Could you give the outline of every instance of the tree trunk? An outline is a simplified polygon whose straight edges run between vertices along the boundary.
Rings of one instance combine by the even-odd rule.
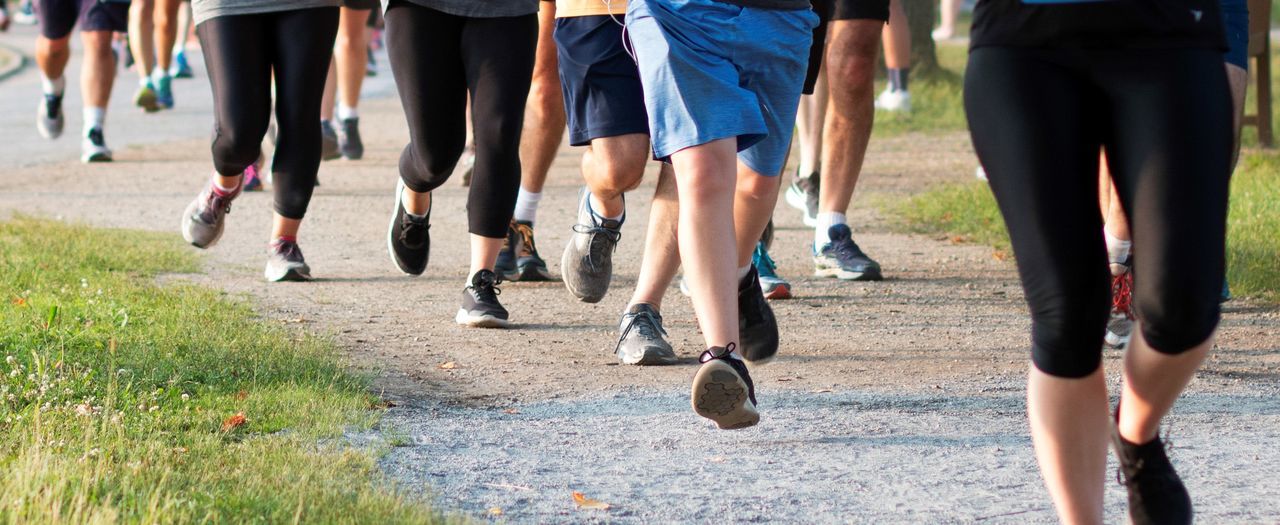
[[[938,72],[939,66],[936,51],[936,47],[931,34],[937,18],[937,12],[939,0],[901,0],[908,19],[911,35],[911,49],[912,77],[917,78],[929,78]]]

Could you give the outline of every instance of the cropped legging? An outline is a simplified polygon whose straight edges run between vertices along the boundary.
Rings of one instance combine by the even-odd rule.
[[[237,176],[258,159],[271,116],[273,77],[275,84],[276,143],[272,163],[275,211],[286,218],[302,219],[313,194],[321,153],[320,106],[339,20],[339,8],[331,7],[215,17],[201,23],[197,28],[213,92],[215,121],[212,148],[215,171],[224,176]]]
[[[519,148],[525,106],[533,70],[538,26],[535,14],[514,17],[476,18],[456,16],[399,0],[393,0],[385,14],[387,49],[410,132],[410,140],[399,160],[400,175],[406,186],[415,192],[429,192],[445,183],[463,153],[466,138],[465,115],[468,92],[471,97],[472,120],[476,155],[467,203],[469,232],[492,239],[506,237],[521,179]]]
[[[1220,314],[1218,301],[1223,277],[1227,197],[1233,135],[1230,98],[1221,53],[1211,49],[1058,49],[983,47],[972,51],[966,74],[964,96],[973,142],[1007,225],[1032,319],[1032,361],[1039,370],[1056,377],[1079,378],[1098,370],[1109,309],[1109,276],[1098,201],[1099,150],[1103,148],[1123,207],[1132,224],[1134,305],[1143,338],[1158,352],[1178,355],[1205,341],[1215,330]]]

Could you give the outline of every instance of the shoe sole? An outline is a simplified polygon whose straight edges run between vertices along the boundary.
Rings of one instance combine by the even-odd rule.
[[[264,277],[270,282],[307,282],[313,280],[308,267],[301,268],[291,268],[287,270],[281,275],[273,275],[268,268],[264,273]]]
[[[789,285],[779,284],[772,289],[765,291],[764,295],[767,300],[783,300],[792,298],[791,289]]]
[[[88,164],[93,163],[103,163],[112,162],[113,158],[110,153],[94,152],[96,153],[89,154],[82,157],[82,163]]]
[[[649,346],[639,359],[632,361],[625,358],[619,355],[620,362],[626,365],[641,366],[665,366],[677,364],[679,359],[673,352],[669,353],[665,353],[658,349]]]
[[[460,325],[476,328],[508,328],[512,325],[509,320],[502,319],[489,315],[473,316],[464,309],[460,309],[455,317],[455,321]]]
[[[836,268],[817,268],[814,273],[815,277],[834,278],[850,281],[881,281],[883,277],[880,271],[856,272],[850,272]]]
[[[749,400],[748,387],[730,365],[715,360],[704,364],[698,371],[693,381],[691,400],[691,405],[695,413],[714,422],[718,428],[728,430],[747,428],[756,425],[759,421],[759,415]]]
[[[147,95],[142,95],[135,97],[135,105],[139,107],[148,113],[153,113],[159,111],[161,107],[158,101],[158,97],[154,94]]]
[[[393,241],[393,237],[392,233],[395,229],[397,216],[401,205],[401,197],[404,187],[403,180],[398,180],[396,188],[395,198],[388,227],[387,240],[388,253],[392,263],[405,275],[413,277],[419,276],[426,271],[424,267],[423,272],[415,273],[405,268],[396,256]]]
[[[1114,333],[1109,330],[1105,334],[1104,340],[1106,345],[1114,349],[1124,349],[1130,341],[1131,335],[1122,336]]]

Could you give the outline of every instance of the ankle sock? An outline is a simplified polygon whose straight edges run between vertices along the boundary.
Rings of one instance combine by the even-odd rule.
[[[1108,254],[1108,259],[1111,264],[1124,264],[1129,257],[1132,247],[1132,241],[1124,240],[1114,236],[1104,228],[1103,232]]]
[[[892,91],[908,91],[908,81],[910,68],[890,68],[888,71],[889,86]]]
[[[819,212],[816,217],[816,223],[814,233],[814,242],[815,250],[819,250],[831,241],[827,233],[831,227],[837,224],[847,224],[847,219],[845,214],[836,212]]]
[[[60,96],[64,94],[66,81],[65,80],[65,76],[55,79],[51,79],[43,75],[43,72],[41,75],[41,84],[43,93],[49,95],[55,95]]]
[[[625,220],[625,200],[624,203],[624,209],[623,213],[617,216],[605,216],[596,212],[594,204],[592,202],[594,195],[589,195],[588,200],[588,204],[589,210],[592,216],[601,221],[608,220],[616,221],[620,224]]]
[[[404,209],[406,214],[415,219],[420,219],[424,218],[430,214],[431,208],[433,201],[428,205],[427,213],[421,214],[415,214],[409,211],[409,207],[405,203],[403,189],[400,195],[401,205]]]
[[[346,106],[345,104],[339,103],[336,108],[336,113],[337,119],[343,121],[351,119],[358,118],[358,110],[354,107]]]
[[[97,128],[101,130],[104,124],[106,108],[85,106],[82,111],[83,121],[83,127],[86,137],[91,129]]]
[[[531,223],[535,223],[538,207],[542,196],[542,192],[531,192],[523,188],[523,185],[519,190],[513,216],[513,220]]]

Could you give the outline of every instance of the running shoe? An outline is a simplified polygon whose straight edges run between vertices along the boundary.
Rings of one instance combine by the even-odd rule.
[[[606,294],[610,285],[612,270],[612,255],[621,237],[620,228],[624,219],[618,220],[598,218],[590,206],[590,192],[584,188],[580,193],[577,223],[572,228],[574,233],[570,238],[562,257],[562,278],[570,292],[581,301],[588,303],[598,303]]]
[[[1133,275],[1129,268],[1128,262],[1119,265],[1113,264],[1112,289],[1111,288],[1112,306],[1104,340],[1107,345],[1113,348],[1121,349],[1126,347],[1130,340],[1134,324],[1134,316],[1132,312]],[[1117,270],[1116,266],[1120,266],[1118,274],[1114,274]]]
[[[177,79],[186,79],[193,78],[193,71],[186,57],[185,50],[181,50],[174,54],[173,63],[170,69],[170,77]]]
[[[746,365],[743,361],[732,354],[734,344],[730,343],[725,347],[712,347],[703,352],[698,360],[702,363],[692,383],[691,405],[695,413],[714,422],[721,429],[740,429],[756,425],[759,421],[753,383]]]
[[[359,122],[358,118],[340,119],[337,136],[339,143],[339,149],[342,156],[350,160],[360,160],[364,152],[364,146],[360,134],[358,126]]]
[[[1186,488],[1168,458],[1163,442],[1158,436],[1150,442],[1142,445],[1130,443],[1121,436],[1113,422],[1112,440],[1119,464],[1118,478],[1127,488],[1130,521],[1135,525],[1183,525],[1192,523],[1193,512],[1192,503]]]
[[[776,356],[779,344],[779,334],[776,318],[764,295],[756,268],[752,266],[739,284],[738,293],[738,313],[741,344],[741,354],[748,363],[754,366],[766,364]]]
[[[263,181],[260,175],[260,168],[257,162],[256,162],[245,169],[243,181],[243,191],[248,192],[263,191]]]
[[[333,126],[331,121],[322,119],[321,124],[322,141],[321,148],[322,160],[328,161],[340,158],[342,154],[339,148],[339,142],[336,130]]]
[[[814,257],[815,265],[815,277],[833,277],[843,280],[868,281],[877,281],[882,279],[881,267],[878,263],[865,254],[859,246],[852,240],[850,228],[844,224],[835,224],[828,229],[828,237],[831,241],[817,250]]]
[[[82,140],[82,155],[81,160],[85,163],[111,162],[113,160],[112,151],[105,145],[105,141],[102,130],[103,129],[94,127],[90,129]]]
[[[398,180],[395,195],[395,201],[388,234],[388,248],[393,264],[405,274],[413,276],[422,275],[428,263],[430,246],[429,224],[430,212],[420,218],[414,217],[405,210],[402,203],[402,195],[405,187],[402,180]]]
[[[134,100],[134,104],[148,113],[159,111],[161,108],[159,104],[157,94],[152,82],[148,80],[145,84],[141,85],[135,93]]]
[[[911,111],[911,97],[909,92],[904,90],[895,90],[887,87],[875,100],[874,105],[877,110],[892,112],[901,112],[905,113]]]
[[[752,264],[757,270],[762,291],[766,299],[787,299],[791,297],[791,287],[790,283],[776,274],[776,266],[769,254],[764,242],[759,241],[753,255]]]
[[[172,109],[174,106],[174,99],[171,87],[172,78],[166,74],[154,80],[156,103],[159,109]]]
[[[13,17],[14,23],[25,25],[37,25],[39,20],[35,11],[34,1],[30,0],[24,0],[20,5]]]
[[[214,246],[223,234],[225,223],[225,216],[230,213],[232,201],[241,193],[243,182],[234,190],[228,193],[220,189],[210,181],[185,210],[182,219],[181,228],[184,239],[195,247],[204,249]]]
[[[1223,281],[1223,285],[1220,296],[1219,301],[1220,303],[1224,303],[1232,299],[1232,295],[1229,287],[1229,283],[1225,275]]]
[[[811,227],[815,226],[818,209],[820,182],[820,173],[815,171],[807,177],[796,177],[785,193],[785,199],[788,204],[803,213],[804,224]]]
[[[38,106],[37,122],[37,128],[40,135],[45,138],[50,140],[58,138],[63,133],[65,118],[62,109],[62,95],[45,94]]]
[[[675,364],[678,359],[670,343],[666,340],[667,334],[662,325],[662,317],[652,305],[642,303],[631,306],[621,318],[619,325],[620,336],[614,352],[623,364],[644,366],[667,365]]]
[[[692,292],[689,286],[686,278],[682,275],[679,280],[678,288],[681,294],[687,297],[692,297]]]
[[[271,282],[280,282],[285,281],[296,282],[311,281],[312,277],[308,266],[299,247],[294,239],[286,238],[280,238],[270,244],[268,261],[264,273],[267,280]]]
[[[455,319],[458,324],[471,327],[488,328],[508,328],[510,324],[508,311],[500,304],[497,297],[502,291],[496,286],[501,282],[494,272],[487,270],[481,270],[472,277],[471,282],[464,290],[462,302]]]
[[[499,254],[496,272],[505,280],[533,282],[550,281],[554,280],[545,262],[538,253],[534,239],[533,224],[527,221],[521,221],[511,220],[506,241],[502,250]]]
[[[771,215],[761,236],[760,242],[763,242],[766,250],[771,249],[775,234],[775,229],[774,222]]]

